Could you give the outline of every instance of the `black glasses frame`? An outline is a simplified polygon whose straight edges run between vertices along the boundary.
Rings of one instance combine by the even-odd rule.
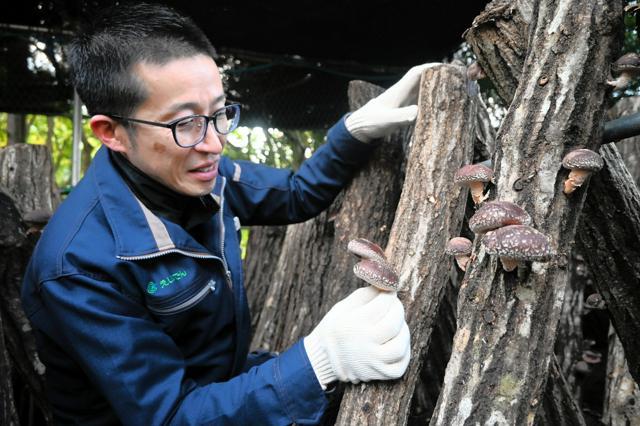
[[[207,131],[209,127],[209,123],[212,122],[217,133],[222,135],[226,135],[237,128],[240,116],[241,105],[236,103],[224,106],[209,116],[206,115],[196,114],[178,118],[167,123],[144,120],[121,116],[114,114],[103,114],[107,116],[120,121],[144,124],[159,127],[168,128],[172,130],[174,141],[179,147],[187,148],[195,146],[201,143],[206,137]],[[204,132],[200,140],[189,145],[183,145],[178,142],[178,138],[176,132],[176,128],[178,123],[186,119],[194,118],[196,117],[204,117],[206,122]],[[234,109],[234,117],[233,122],[229,129],[230,130],[222,131],[218,128],[217,119],[221,114],[226,114],[228,109]]]

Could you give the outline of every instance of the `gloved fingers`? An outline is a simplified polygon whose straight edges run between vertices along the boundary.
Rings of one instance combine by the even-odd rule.
[[[365,287],[359,288],[351,293],[351,294],[339,302],[342,308],[346,307],[350,309],[356,308],[367,304],[376,298],[382,291],[372,286],[367,286]]]
[[[404,326],[406,325],[404,313],[404,307],[400,301],[396,298],[397,302],[390,305],[389,309],[386,314],[375,323],[371,325],[372,335],[373,341],[379,344],[383,344],[397,337],[401,332]]]
[[[408,326],[405,321],[398,334],[394,338],[379,346],[376,351],[378,360],[386,364],[394,364],[404,359],[410,352],[410,334]]]
[[[407,71],[401,79],[393,85],[387,89],[384,93],[377,97],[379,101],[390,107],[396,107],[416,103],[418,94],[418,87],[423,71],[434,66],[439,65],[439,63],[427,63],[412,67],[409,71]]]
[[[360,320],[365,322],[367,326],[377,326],[380,320],[385,317],[394,304],[401,303],[394,292],[380,291],[379,289],[379,294],[374,298],[354,312],[354,315],[357,315]]]
[[[411,352],[407,351],[403,357],[397,361],[393,363],[386,365],[385,369],[387,374],[389,378],[394,379],[400,378],[405,372],[407,368],[410,361],[410,356]]]

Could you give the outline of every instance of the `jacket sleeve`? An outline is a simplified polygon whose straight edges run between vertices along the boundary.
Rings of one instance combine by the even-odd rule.
[[[227,178],[227,187],[225,195],[243,225],[276,225],[300,222],[315,216],[328,207],[340,191],[349,181],[355,172],[368,158],[375,149],[375,144],[366,144],[354,139],[346,129],[343,118],[328,131],[326,143],[319,148],[312,156],[303,163],[297,172],[287,169],[279,169],[246,161],[233,160],[223,157],[220,166],[220,173]]]
[[[142,305],[122,294],[113,283],[99,280],[83,275],[77,274],[42,283],[40,293],[42,305],[38,311],[31,314],[46,334],[53,334],[88,377],[107,399],[123,424],[138,425],[240,425],[253,424],[276,425],[318,423],[326,406],[326,398],[314,374],[301,341],[283,353],[225,382],[200,385],[186,378],[184,358],[173,341],[149,315]]]

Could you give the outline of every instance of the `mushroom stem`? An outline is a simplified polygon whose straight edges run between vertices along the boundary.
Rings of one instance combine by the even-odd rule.
[[[471,195],[473,200],[476,205],[481,203],[488,198],[488,194],[484,194],[484,182],[472,182],[469,184]]]
[[[455,258],[458,266],[462,271],[466,271],[466,268],[468,263],[470,259],[470,255],[456,255]]]
[[[580,169],[571,170],[567,179],[564,183],[564,194],[570,194],[583,185],[587,178],[591,175],[591,171]]]
[[[509,258],[510,257],[501,256],[500,259],[502,264],[505,271],[510,272],[516,269],[518,265],[518,261],[517,259]]]
[[[622,72],[616,79],[612,80],[607,80],[607,84],[611,86],[615,89],[618,90],[622,90],[626,88],[630,83],[632,79],[633,78],[631,74],[626,72]]]

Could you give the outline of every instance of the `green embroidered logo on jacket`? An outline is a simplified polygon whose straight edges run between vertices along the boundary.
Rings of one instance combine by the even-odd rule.
[[[155,294],[159,289],[164,288],[169,286],[175,282],[180,280],[188,275],[186,271],[180,270],[162,279],[157,283],[151,280],[147,285],[147,292],[150,294]]]

